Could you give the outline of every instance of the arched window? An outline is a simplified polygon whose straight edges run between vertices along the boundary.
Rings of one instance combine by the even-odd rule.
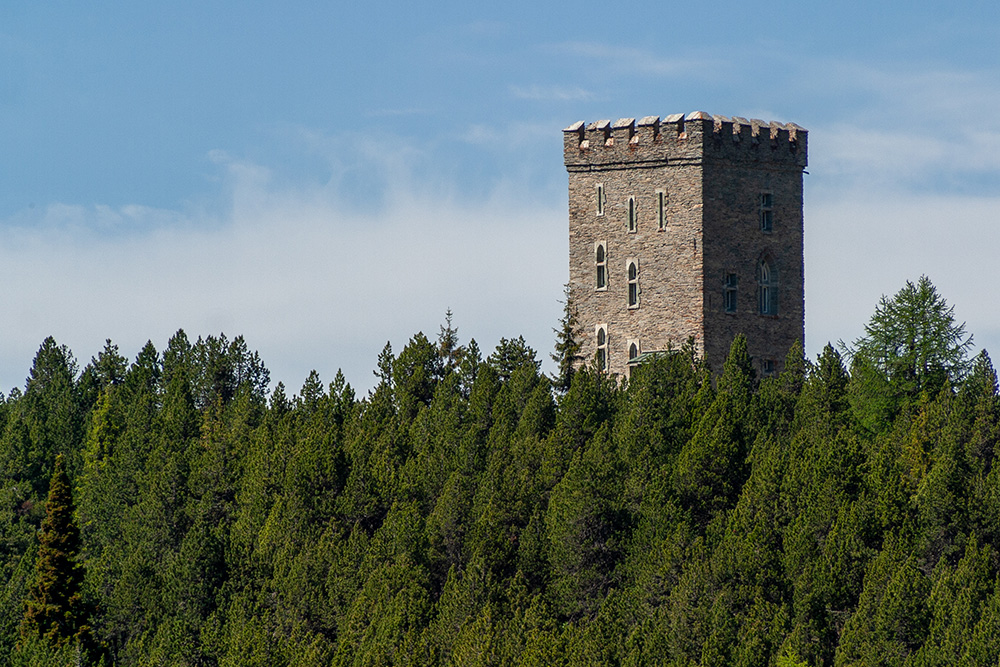
[[[629,198],[628,203],[628,219],[627,217],[628,232],[633,233],[637,231],[636,201],[634,196]]]
[[[607,273],[606,248],[604,243],[597,243],[595,251],[596,277],[595,289],[600,290],[607,290]]]
[[[759,314],[764,315],[777,315],[777,277],[771,262],[766,258],[760,260],[758,267],[758,306]]]
[[[596,327],[596,335],[597,345],[596,360],[597,368],[600,372],[606,370],[608,365],[608,337],[606,325],[601,324]]]
[[[630,361],[635,359],[639,356],[640,352],[639,346],[637,342],[631,341],[629,345],[628,357]]]
[[[639,305],[638,294],[639,296],[638,271],[638,262],[635,260],[629,260],[627,264],[628,288],[628,308],[637,308]]]

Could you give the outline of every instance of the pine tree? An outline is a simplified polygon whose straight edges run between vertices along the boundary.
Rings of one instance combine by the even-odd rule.
[[[21,630],[25,639],[44,638],[59,646],[65,646],[72,640],[85,645],[91,640],[87,609],[81,594],[84,572],[78,561],[80,534],[74,519],[75,510],[63,455],[59,453],[51,480],[46,510],[39,537],[40,545],[36,566],[36,582],[31,589]]]

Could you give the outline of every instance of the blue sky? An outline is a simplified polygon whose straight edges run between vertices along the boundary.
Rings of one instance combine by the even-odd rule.
[[[994,2],[709,3],[660,4],[410,3],[216,2],[3,3],[0,17],[0,391],[22,385],[40,341],[51,334],[85,363],[111,338],[132,359],[148,338],[161,350],[172,333],[244,335],[277,379],[296,391],[312,368],[328,382],[339,367],[361,392],[371,386],[377,353],[388,340],[398,352],[415,331],[435,336],[449,306],[463,341],[474,336],[487,352],[503,336],[523,335],[547,360],[566,276],[566,177],[561,156],[561,129],[575,122],[695,111],[796,122],[810,131],[810,165],[806,183],[807,351],[814,356],[827,341],[857,337],[880,297],[927,273],[974,335],[977,346],[1000,350],[999,268],[1000,234],[1000,5]]]

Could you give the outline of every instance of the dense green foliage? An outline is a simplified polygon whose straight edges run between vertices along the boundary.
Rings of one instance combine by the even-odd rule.
[[[756,379],[742,338],[737,338],[722,372],[713,377],[688,349],[644,364],[622,385],[588,369],[575,372],[562,392],[540,373],[536,355],[521,339],[505,340],[485,360],[474,342],[461,347],[449,320],[436,343],[418,333],[396,356],[388,345],[378,360],[378,386],[359,400],[340,374],[326,386],[314,372],[292,397],[280,383],[269,395],[267,370],[241,339],[173,337],[161,353],[148,344],[130,365],[111,343],[80,372],[69,351],[45,340],[23,391],[13,390],[0,407],[0,665],[76,664],[77,655],[47,640],[23,640],[19,631],[33,595],[49,482],[61,451],[72,483],[90,627],[110,664],[254,666],[499,665],[996,665],[1000,643],[1000,466],[993,466],[1000,426],[996,373],[984,352],[959,376],[927,381],[915,392],[886,392],[879,366],[856,355],[851,370],[829,345],[814,363],[793,348],[780,377]]]
[[[21,630],[24,639],[43,639],[57,647],[89,643],[88,611],[82,597],[83,570],[79,562],[80,534],[75,522],[75,512],[69,480],[66,474],[63,454],[56,456],[54,471],[50,481],[46,506],[46,515],[41,526],[34,584],[30,589]]]

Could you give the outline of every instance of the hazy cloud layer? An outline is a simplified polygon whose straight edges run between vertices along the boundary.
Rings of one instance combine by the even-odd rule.
[[[458,123],[447,138],[328,133],[296,124],[282,127],[277,140],[287,144],[288,164],[261,164],[215,150],[207,156],[219,171],[215,205],[172,210],[136,204],[115,207],[67,202],[27,208],[0,223],[0,267],[6,288],[0,292],[0,390],[22,385],[35,350],[47,334],[70,346],[84,364],[110,337],[132,358],[148,338],[159,348],[181,326],[191,335],[243,334],[278,379],[295,391],[313,367],[328,381],[339,367],[362,392],[370,386],[377,353],[388,339],[397,351],[420,329],[433,338],[449,306],[464,342],[474,335],[487,353],[501,337],[523,334],[547,361],[567,270],[565,175],[559,157],[560,123],[523,115],[504,125]],[[991,72],[890,72],[862,64],[814,62],[788,73],[804,95],[852,96],[840,111],[825,110],[814,118],[785,117],[768,108],[705,110],[800,122],[810,130],[810,174],[805,177],[807,349],[814,356],[826,342],[858,336],[880,297],[927,273],[981,346],[1000,350],[1000,310],[994,304],[999,243],[994,227],[1000,208],[1000,131],[974,111],[1000,106],[1000,91]],[[642,60],[666,76],[685,65],[633,50],[573,42],[559,47],[574,55],[626,63]],[[515,98],[601,96],[604,90],[529,86],[508,88]],[[658,111],[630,103],[600,106],[604,118]],[[592,100],[562,121],[595,120]],[[491,165],[488,175],[453,173],[454,165]],[[461,146],[463,153],[441,153],[442,146]],[[286,168],[298,160],[322,167]],[[470,195],[466,180],[480,184]]]
[[[908,281],[927,274],[956,311],[956,318],[967,323],[977,345],[1000,353],[1000,315],[993,287],[1000,278],[1000,269],[995,258],[998,248],[994,227],[1000,210],[1000,197],[986,197],[935,195],[885,198],[866,190],[844,190],[839,198],[807,203],[806,222],[807,347],[815,354],[827,341],[852,340],[863,333],[863,328],[881,295],[893,295]]]
[[[828,182],[839,187],[844,178],[862,180],[872,186],[896,191],[908,190],[990,187],[995,192],[1000,192],[997,174],[1000,170],[1000,127],[984,116],[985,110],[1000,108],[1000,88],[996,72],[945,71],[897,72],[873,69],[867,66],[837,64],[831,66],[824,79],[831,88],[858,97],[850,116],[841,118],[819,127],[811,127],[810,162],[823,167],[831,177]],[[988,176],[982,182],[975,180],[978,174]]]
[[[3,227],[0,231],[0,260],[7,288],[0,293],[0,308],[6,314],[0,324],[0,384],[5,392],[22,384],[39,343],[49,334],[70,347],[83,364],[96,354],[109,336],[131,359],[148,338],[161,350],[174,331],[183,327],[191,337],[207,334],[245,335],[249,346],[260,351],[274,378],[297,390],[312,367],[329,381],[339,367],[362,392],[371,385],[376,356],[387,340],[399,351],[411,335],[422,329],[433,340],[449,306],[463,341],[475,335],[487,353],[502,336],[524,335],[546,358],[550,351],[566,269],[566,217],[558,208],[518,207],[517,198],[499,190],[491,200],[471,204],[409,192],[394,192],[390,205],[366,215],[346,210],[324,189],[273,189],[266,169],[249,163],[229,162],[232,209],[224,218],[207,222],[173,214],[173,225],[150,224],[144,233],[108,236],[102,229],[142,214],[141,206],[115,210],[54,205],[43,213],[45,224]],[[157,224],[166,213],[149,211]]]

